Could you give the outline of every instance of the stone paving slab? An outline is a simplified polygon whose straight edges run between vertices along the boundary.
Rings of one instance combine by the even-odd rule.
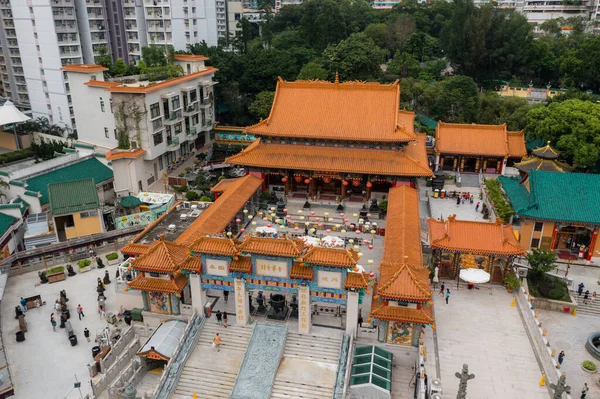
[[[454,398],[457,393],[459,380],[453,374],[460,371],[464,363],[469,364],[469,372],[475,374],[475,380],[468,381],[468,397],[492,399],[526,398],[531,399],[548,399],[547,389],[539,386],[541,374],[517,309],[510,307],[512,296],[501,286],[484,286],[478,290],[467,290],[462,287],[457,291],[455,282],[446,282],[446,287],[450,288],[451,296],[448,306],[442,297],[434,294],[436,324],[443,391],[445,397]]]

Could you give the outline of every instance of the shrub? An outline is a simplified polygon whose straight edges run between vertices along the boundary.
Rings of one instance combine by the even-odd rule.
[[[562,286],[558,285],[555,288],[551,289],[548,293],[548,297],[551,299],[555,300],[559,300],[563,297],[565,293],[565,289]]]
[[[189,189],[185,186],[180,186],[174,185],[172,186],[171,186],[174,191],[179,192],[187,192],[188,190]]]
[[[65,269],[64,266],[57,266],[52,268],[51,268],[47,270],[47,275],[63,272],[63,274]]]
[[[109,261],[115,260],[118,259],[118,254],[115,252],[114,252],[106,255],[106,259]]]
[[[200,197],[198,193],[194,191],[189,191],[185,193],[186,200],[191,201],[197,201],[199,197]]]
[[[85,259],[78,261],[77,264],[80,269],[87,267],[91,265],[91,260],[89,259]]]
[[[489,196],[493,203],[494,208],[496,215],[504,221],[507,222],[514,213],[514,211],[510,204],[505,200],[501,187],[501,185],[499,181],[495,179],[489,179],[484,182]]]
[[[597,367],[595,363],[589,360],[585,360],[584,362],[583,360],[582,367],[585,369],[592,372],[597,370]]]
[[[3,154],[0,155],[0,163],[4,164],[21,160],[34,156],[34,153],[32,149],[24,149],[22,150],[14,151]]]
[[[381,200],[378,205],[380,210],[384,213],[386,213],[388,208],[388,200]]]
[[[205,195],[201,196],[203,197],[200,197],[199,201],[204,202],[212,202],[212,199],[209,197]]]
[[[260,201],[267,201],[270,199],[271,193],[269,191],[265,191],[261,193],[260,197]]]

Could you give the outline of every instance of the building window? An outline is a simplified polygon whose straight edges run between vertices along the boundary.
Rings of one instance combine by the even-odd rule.
[[[539,238],[533,238],[531,242],[531,248],[539,248],[540,240]]]
[[[118,140],[118,135],[116,127],[114,130],[114,136],[115,140]]]
[[[113,99],[111,99],[113,98],[109,99],[110,108],[110,112],[113,113]]]
[[[193,21],[193,25],[197,25],[197,19],[194,19]]]
[[[80,214],[80,218],[85,218],[97,216],[97,212],[93,211],[89,211],[85,212],[81,212]]]
[[[105,127],[104,129],[105,137],[108,138],[109,138],[109,133],[108,128]]]
[[[163,141],[163,136],[162,131],[153,135],[153,137],[154,145],[156,146],[162,143]]]
[[[182,124],[181,122],[176,124],[175,124],[174,128],[175,134],[178,134],[182,132]]]
[[[160,116],[160,106],[158,102],[153,104],[150,106],[151,116],[151,120]]]
[[[197,91],[196,89],[192,89],[191,91],[190,89],[189,95],[190,99],[190,103],[192,103],[196,101],[197,99]]]
[[[535,232],[541,232],[543,228],[543,222],[535,222],[534,229]]]
[[[195,31],[194,33],[194,37],[197,38],[198,36],[198,32]]]
[[[104,112],[105,112],[105,107],[104,102],[102,98],[100,98],[100,103],[101,111]]]
[[[234,15],[235,21],[240,21],[241,17],[241,14],[239,13],[235,13]]]
[[[199,117],[197,113],[192,116],[192,125],[197,125],[199,122]]]
[[[180,99],[179,95],[177,95],[172,98],[172,106],[173,110],[176,110],[180,108]]]
[[[158,158],[158,168],[159,170],[163,170],[164,167],[163,160],[162,156]]]

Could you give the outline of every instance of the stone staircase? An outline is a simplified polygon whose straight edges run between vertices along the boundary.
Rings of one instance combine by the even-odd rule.
[[[290,381],[281,381],[276,378],[274,383],[272,392],[270,398],[273,399],[331,399],[334,391],[333,387],[324,387],[308,384],[301,384]]]
[[[337,365],[338,364],[341,341],[341,338],[333,338],[311,335],[303,335],[296,333],[288,333],[288,335],[284,351],[284,358],[295,358],[308,360],[318,362],[329,363]]]
[[[596,301],[592,302],[591,299],[591,293],[590,295],[590,299],[588,303],[584,304],[583,301],[583,294],[579,297],[576,291],[571,291],[571,293],[575,299],[577,303],[577,313],[583,315],[587,315],[600,316],[600,297],[597,297]]]
[[[174,393],[176,398],[187,397],[191,398],[195,392],[198,398],[205,399],[228,399],[232,392],[237,374],[233,372],[224,370],[221,363],[208,360],[202,364],[187,362],[182,371]],[[228,326],[227,328],[219,327],[212,318],[207,320],[201,333],[195,350],[208,351],[214,356],[228,356],[227,351],[244,353],[248,345],[253,329],[249,327]],[[221,351],[218,355],[212,347],[213,337],[218,332],[222,340]]]

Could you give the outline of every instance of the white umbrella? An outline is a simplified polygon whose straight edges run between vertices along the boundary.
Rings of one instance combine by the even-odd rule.
[[[265,226],[262,226],[255,229],[256,232],[267,234],[276,234],[277,232],[278,231],[274,228]]]
[[[340,247],[344,245],[344,241],[338,237],[334,236],[326,236],[321,239],[321,243],[328,245],[332,247]]]
[[[490,274],[480,269],[469,268],[467,269],[460,269],[460,279],[464,280],[464,281],[476,284],[487,283],[490,279]]]
[[[304,236],[299,238],[304,241],[305,245],[310,246],[315,246],[319,244],[319,240],[317,238],[309,236]]]
[[[17,123],[26,121],[31,119],[29,117],[18,110],[10,100],[7,100],[1,108],[0,106],[0,125],[4,126],[4,125]],[[18,140],[16,133],[16,126],[13,126],[16,143],[17,149],[21,149],[20,148]]]

